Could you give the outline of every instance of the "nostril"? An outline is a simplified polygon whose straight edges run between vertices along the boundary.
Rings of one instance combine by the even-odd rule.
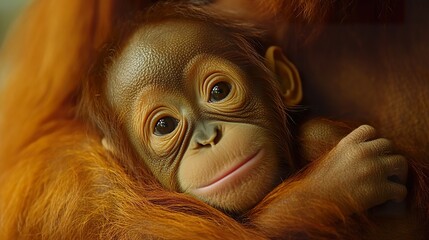
[[[213,142],[213,145],[218,144],[221,139],[222,135],[221,131],[220,131],[219,127],[215,127],[214,132],[215,130],[215,135],[212,142]]]
[[[216,126],[209,130],[205,129],[203,130],[205,131],[199,131],[195,136],[196,142],[199,147],[208,147],[216,145],[220,140],[221,138],[221,132],[219,128],[219,127]]]

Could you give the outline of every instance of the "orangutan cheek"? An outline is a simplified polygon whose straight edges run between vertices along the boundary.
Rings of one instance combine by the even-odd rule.
[[[185,154],[178,170],[178,178],[180,183],[181,191],[191,195],[215,207],[225,210],[238,212],[243,211],[251,207],[261,200],[266,194],[272,190],[279,180],[279,162],[276,150],[268,133],[263,128],[248,124],[233,124],[229,123],[222,127],[222,136],[217,144],[199,148],[189,148]]]

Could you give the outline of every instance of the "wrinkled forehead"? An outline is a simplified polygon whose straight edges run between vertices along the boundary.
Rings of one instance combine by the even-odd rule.
[[[188,20],[169,20],[161,22],[150,24],[151,25],[140,27],[132,37],[129,45],[132,48],[139,48],[143,50],[153,51],[155,53],[163,55],[169,59],[178,60],[177,58],[183,57],[185,61],[187,57],[192,56],[198,53],[205,52],[212,52],[217,48],[221,48],[223,43],[228,40],[226,36],[221,30],[207,23]]]
[[[147,85],[154,84],[162,86],[167,86],[173,83],[177,86],[181,83],[185,67],[196,55],[204,53],[219,54],[225,46],[232,44],[221,30],[206,23],[187,20],[169,20],[164,22],[153,23],[140,27],[131,37],[116,59],[113,62],[107,74],[107,97],[115,103],[114,105],[120,104],[124,101],[130,99],[135,92]]]

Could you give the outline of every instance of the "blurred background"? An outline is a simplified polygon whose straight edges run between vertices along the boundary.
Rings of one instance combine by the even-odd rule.
[[[2,44],[5,34],[15,18],[16,18],[20,11],[25,5],[28,0],[0,0],[0,45]]]

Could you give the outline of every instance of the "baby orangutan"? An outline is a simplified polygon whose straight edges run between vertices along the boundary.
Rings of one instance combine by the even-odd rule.
[[[319,159],[296,178],[283,182],[287,178],[296,173],[300,162],[290,144],[293,140],[288,129],[286,107],[296,105],[301,98],[301,83],[296,70],[276,46],[269,48],[264,62],[257,43],[254,39],[257,34],[249,28],[220,20],[197,11],[186,9],[172,10],[158,8],[121,33],[112,46],[107,49],[104,62],[98,65],[95,71],[102,74],[88,83],[84,90],[82,110],[103,134],[103,145],[119,159],[131,174],[144,168],[149,170],[165,189],[190,195],[226,213],[242,214],[253,208],[280,184],[279,189],[291,188],[279,196],[284,204],[279,204],[264,212],[252,212],[249,216],[251,223],[262,229],[266,227],[263,222],[268,213],[283,216],[287,214],[305,218],[319,217],[306,206],[309,198],[332,203],[346,215],[367,209],[391,200],[402,201],[406,195],[407,164],[404,157],[392,153],[393,149],[390,141],[377,137],[374,129],[366,125],[360,126],[342,139],[329,153]],[[389,181],[395,175],[399,182]],[[299,187],[294,187],[294,181],[300,181]]]

